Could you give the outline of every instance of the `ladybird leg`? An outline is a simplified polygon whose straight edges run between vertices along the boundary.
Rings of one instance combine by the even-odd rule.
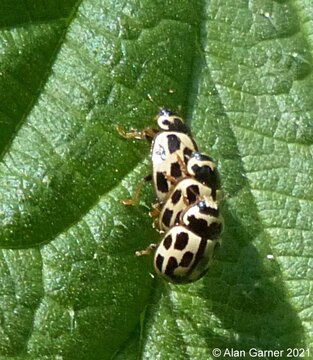
[[[163,174],[166,180],[169,180],[167,181],[171,182],[172,185],[176,184],[177,180],[178,179],[169,174],[165,172],[163,172]]]
[[[178,155],[177,156],[177,161],[179,165],[182,172],[183,176],[188,176],[189,174],[187,170],[186,164],[184,162],[182,158]],[[163,172],[164,175],[167,180],[171,182],[172,185],[174,185],[176,184],[178,179],[169,174],[168,174],[165,172]]]
[[[189,206],[189,201],[187,196],[185,194],[183,197],[183,202],[185,206]]]
[[[149,216],[154,218],[153,219],[152,227],[158,231],[160,231],[159,221],[159,217],[161,210],[162,206],[161,203],[154,203],[156,204],[152,204],[152,208],[149,213]]]
[[[161,232],[160,226],[159,223],[159,218],[157,217],[155,218],[154,219],[152,225],[153,229],[156,229],[156,231]]]
[[[149,139],[153,139],[157,133],[159,131],[153,128],[144,128],[143,131],[145,133],[145,137]]]
[[[142,132],[133,130],[129,132],[127,132],[120,126],[116,126],[116,129],[120,136],[124,137],[122,138],[131,139],[129,138],[141,139],[145,138],[145,134],[143,130]]]
[[[201,200],[203,200],[208,196],[202,195],[202,196],[200,195],[191,188],[190,191],[191,192],[193,193],[195,197],[195,201],[190,202],[187,195],[184,195],[183,198],[183,202],[185,206],[190,206],[192,204]],[[213,195],[212,195],[209,197],[213,200],[215,200]]]
[[[188,198],[188,195],[186,194],[184,194],[182,198],[183,203],[185,206],[189,206],[191,204]],[[199,199],[200,198],[198,193],[193,190],[195,189],[190,188],[189,190],[195,197],[195,201],[192,201],[192,203],[198,201]]]
[[[158,245],[153,243],[149,245],[146,249],[138,251],[135,252],[135,255],[139,257],[140,256],[150,255],[151,253],[151,252],[155,250],[157,246]]]
[[[139,181],[136,187],[133,195],[132,198],[128,199],[125,199],[121,200],[122,204],[127,206],[131,205],[135,205],[138,202],[141,190],[142,190],[142,188],[146,182],[151,180],[153,176],[149,175]]]
[[[177,161],[183,174],[185,175],[183,176],[188,176],[189,174],[187,170],[187,167],[183,159],[177,154]]]
[[[152,208],[149,213],[149,216],[155,218],[159,216],[161,209],[161,204],[159,203],[154,203],[156,204],[152,204]]]
[[[141,131],[131,130],[130,132],[126,132],[121,126],[117,126],[116,129],[120,136],[121,136],[127,139],[142,139],[146,138],[149,139],[153,139],[155,135],[157,132],[158,131],[152,128],[145,128]]]
[[[173,176],[165,172],[163,172],[164,177],[168,182],[169,180],[170,184],[169,193],[171,193],[175,187],[177,183],[181,178],[176,178]]]

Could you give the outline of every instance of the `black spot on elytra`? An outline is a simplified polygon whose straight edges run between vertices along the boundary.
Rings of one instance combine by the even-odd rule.
[[[184,157],[184,161],[186,165],[187,163],[190,158],[193,151],[190,148],[186,147],[185,147],[183,151]]]
[[[146,181],[151,181],[152,179],[152,174],[150,174],[144,177],[145,182]]]
[[[162,266],[164,261],[164,257],[162,255],[158,254],[155,261],[156,268],[161,272],[162,272]]]
[[[168,260],[166,267],[165,272],[166,275],[171,276],[176,268],[178,267],[178,263],[175,257],[170,257]]]
[[[174,244],[174,248],[178,250],[182,250],[187,246],[189,237],[187,233],[181,232],[176,237],[176,239]]]
[[[219,181],[217,173],[215,169],[213,170],[207,165],[200,166],[196,164],[192,166],[192,170],[194,174],[195,179],[204,184],[212,188],[212,189],[216,189],[219,188]]]
[[[163,241],[163,246],[168,250],[170,247],[172,243],[172,237],[173,236],[169,235],[165,237]]]
[[[186,193],[189,204],[191,204],[195,202],[196,201],[199,194],[200,193],[198,185],[192,185],[187,188]]]
[[[175,117],[171,119],[173,120],[172,121],[169,127],[169,130],[174,131],[181,132],[189,135],[190,131],[188,127],[180,118],[176,117]]]
[[[183,154],[189,157],[191,157],[192,151],[190,148],[186,147],[185,147],[183,151]]]
[[[176,135],[172,134],[167,136],[168,140],[168,148],[171,155],[173,153],[180,149],[181,141]]]
[[[161,192],[166,193],[169,191],[168,183],[165,177],[164,173],[160,172],[157,172],[156,177],[157,190]]]
[[[211,191],[211,195],[214,201],[216,201],[217,196],[217,192],[216,189],[212,188]]]
[[[219,210],[206,205],[204,201],[200,201],[198,205],[201,214],[210,215],[216,217],[218,217],[219,213]]]
[[[197,218],[193,215],[188,217],[189,224],[188,225],[188,229],[197,235],[201,237],[205,237],[205,235],[208,229],[208,224],[206,220]]]
[[[163,214],[162,218],[162,222],[165,226],[169,227],[173,214],[173,211],[168,209],[166,209]]]
[[[188,217],[189,224],[188,225],[188,229],[192,231],[194,233],[202,238],[212,240],[218,238],[221,233],[222,229],[222,224],[218,222],[214,222],[210,224],[209,225],[207,221],[206,220],[197,218],[193,215]]]
[[[217,239],[220,235],[222,231],[222,224],[218,222],[213,222],[215,223],[210,224],[208,232],[209,239]]]
[[[203,261],[203,255],[205,251],[207,244],[207,240],[205,239],[201,239],[198,249],[197,253],[196,254],[194,262],[192,266],[189,270],[189,274],[190,272],[191,274],[195,267],[197,267],[201,261],[202,259]],[[204,275],[204,272],[203,273]]]
[[[179,265],[183,267],[188,267],[192,261],[193,257],[193,253],[188,251],[183,255],[183,256],[181,261]]]
[[[177,189],[178,190],[175,190],[171,197],[171,199],[174,206],[179,201],[181,197],[182,191]]]
[[[168,119],[164,119],[162,122],[163,125],[168,126],[170,125],[170,121]]]
[[[175,162],[171,164],[171,168],[170,172],[171,176],[175,177],[173,178],[178,178],[182,176],[182,172],[180,166],[178,162]]]

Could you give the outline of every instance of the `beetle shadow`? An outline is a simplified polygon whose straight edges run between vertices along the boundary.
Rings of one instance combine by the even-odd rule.
[[[259,243],[266,240],[267,234],[260,232],[253,236],[233,215],[226,203],[223,210],[226,227],[222,245],[217,254],[218,261],[211,269],[209,274],[203,279],[203,287],[196,291],[198,296],[207,298],[213,306],[209,310],[215,316],[221,327],[220,332],[226,329],[228,336],[215,335],[214,329],[202,330],[203,336],[206,340],[209,347],[234,348],[247,351],[251,348],[278,350],[303,347],[304,331],[300,320],[295,310],[289,302],[279,266],[274,257],[261,254],[252,243],[252,241]],[[190,319],[192,324],[196,319]]]

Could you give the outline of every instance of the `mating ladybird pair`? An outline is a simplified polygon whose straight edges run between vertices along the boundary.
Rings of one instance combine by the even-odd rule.
[[[158,216],[155,223],[161,233],[166,233],[158,245],[152,244],[145,250],[137,252],[138,256],[150,253],[155,248],[154,265],[156,273],[169,281],[176,283],[187,283],[195,281],[203,276],[207,271],[212,260],[215,246],[219,243],[219,236],[222,230],[222,219],[219,213],[218,201],[219,183],[215,165],[212,159],[208,156],[198,152],[198,148],[192,137],[188,128],[181,118],[166,109],[162,109],[157,118],[158,130],[148,128],[140,132],[127,133],[120,131],[125,138],[145,138],[152,139],[151,151],[152,167],[152,178],[158,202],[155,207]],[[137,191],[135,197],[139,196]]]

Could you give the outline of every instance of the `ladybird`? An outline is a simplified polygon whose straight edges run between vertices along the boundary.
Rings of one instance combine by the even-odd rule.
[[[159,203],[163,203],[176,181],[186,175],[187,168],[187,164],[192,154],[198,151],[197,146],[192,138],[188,127],[181,118],[174,113],[162,107],[156,119],[158,127],[158,130],[150,128],[146,128],[140,131],[125,132],[122,128],[117,128],[119,134],[125,138],[132,138],[141,139],[146,138],[152,141],[151,147],[152,173],[151,177],[154,187],[157,199]],[[142,180],[136,190],[135,195],[132,199],[124,200],[123,203],[127,205],[133,205],[138,199],[139,193],[144,182]],[[150,180],[150,177],[145,178]]]
[[[163,231],[167,231],[171,227],[180,223],[180,217],[183,210],[190,205],[196,202],[199,197],[203,197],[212,198],[212,189],[209,187],[190,177],[187,177],[180,180],[176,185],[167,198],[162,207],[158,219],[158,226],[159,230]]]
[[[216,241],[209,239],[202,238],[201,236],[197,235],[186,227],[181,225],[178,225],[171,228],[166,234],[156,249],[154,259],[154,267],[157,274],[170,282],[180,284],[193,282],[201,278],[207,271],[213,258],[214,249],[217,243]]]

